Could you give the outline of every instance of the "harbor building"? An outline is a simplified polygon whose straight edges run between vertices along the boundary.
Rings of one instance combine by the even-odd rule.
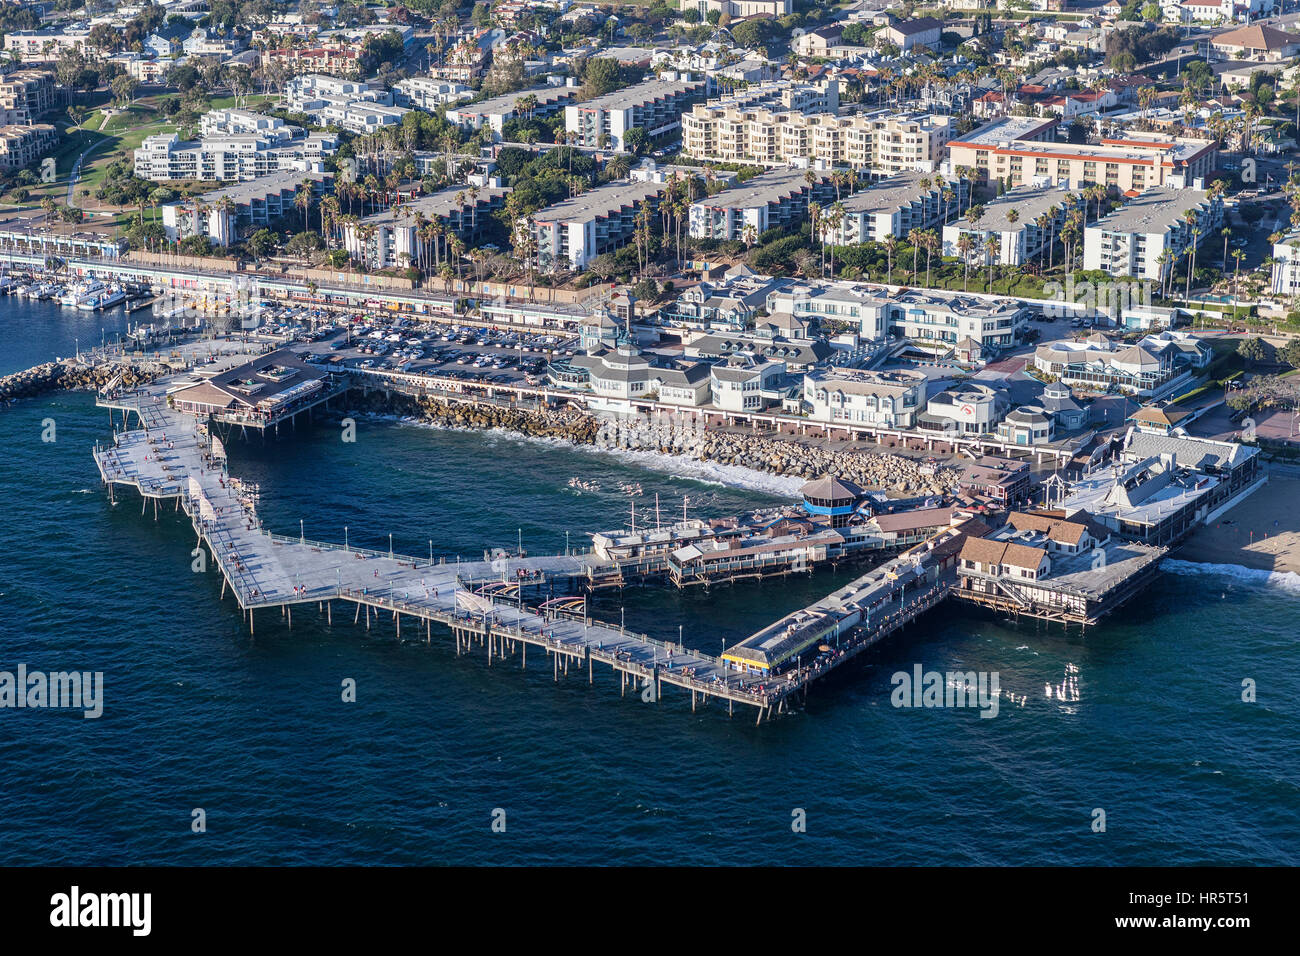
[[[1152,580],[1167,549],[1118,539],[1107,527],[1092,520],[1086,512],[1068,509],[1063,512],[1010,512],[1004,525],[984,537],[966,537],[959,555],[958,582],[952,593],[957,599],[1012,614],[1071,623],[1093,624],[1127,600]]]
[[[953,167],[969,166],[981,181],[1000,181],[1014,187],[1046,182],[1077,188],[1088,183],[1113,187],[1122,192],[1139,191],[1162,185],[1192,186],[1197,180],[1207,180],[1217,167],[1216,141],[1181,137],[1165,137],[1131,132],[1123,139],[1104,139],[1098,144],[1071,144],[1051,141],[1058,120],[1035,120],[1019,117],[1004,117],[948,143],[949,156]]]
[[[819,369],[805,373],[803,384],[803,406],[809,420],[828,423],[860,426],[910,429],[915,427],[918,414],[924,405],[927,382],[925,374],[908,370],[886,371],[872,371],[856,369]]]
[[[500,140],[505,122],[520,117],[545,117],[555,114],[575,99],[579,89],[572,87],[539,86],[448,109],[446,115],[447,121],[471,130],[478,130],[485,125],[492,130],[496,139]]]
[[[800,493],[803,499],[803,507],[811,516],[824,518],[835,528],[847,526],[852,518],[865,504],[868,515],[870,511],[866,492],[856,484],[831,475],[824,475],[805,484]]]
[[[711,85],[710,79],[690,80],[665,80],[653,79],[582,102],[565,106],[565,131],[577,135],[577,145],[593,148],[625,149],[624,136],[633,128],[642,128],[652,140],[680,127],[682,112],[692,103],[705,98]]]
[[[930,397],[923,412],[917,416],[917,427],[923,430],[937,431],[953,435],[976,435],[992,433],[1010,406],[1006,394],[990,386],[975,382],[967,382],[947,388]]]
[[[543,271],[562,269],[582,270],[598,255],[616,250],[632,239],[638,210],[646,206],[653,213],[665,188],[664,184],[650,182],[618,181],[599,186],[536,212],[532,218],[538,268]]]
[[[705,280],[691,286],[680,293],[674,302],[664,307],[656,318],[660,324],[677,328],[725,330],[731,331],[748,329],[755,324],[758,309],[763,307],[770,292],[778,286],[782,280],[756,275],[743,268],[728,273],[721,281]]]
[[[786,169],[764,173],[736,186],[700,200],[692,204],[689,211],[689,232],[692,238],[742,241],[752,245],[763,232],[774,228],[790,230],[808,217],[810,204],[833,201],[836,191],[825,174],[797,169]]]
[[[1205,367],[1212,358],[1212,351],[1191,333],[1168,330],[1146,336],[1133,345],[1114,341],[1099,333],[1094,333],[1082,342],[1060,340],[1037,346],[1033,358],[1033,367],[1041,373],[1053,376],[1062,384],[1095,392],[1120,391],[1133,396],[1150,397],[1167,393],[1191,380],[1193,371]]]
[[[785,378],[787,369],[784,362],[759,358],[743,353],[718,362],[710,367],[709,376],[710,405],[719,410],[733,412],[754,412],[763,410],[768,405],[767,396],[777,399],[777,390]]]
[[[965,464],[958,485],[960,493],[973,499],[987,501],[1002,509],[1022,503],[1028,499],[1032,488],[1032,479],[1029,461],[1022,459],[1012,459],[994,456],[982,455],[974,461]]]
[[[1084,269],[1105,271],[1117,277],[1128,276],[1160,282],[1174,270],[1181,257],[1194,246],[1218,238],[1224,219],[1223,201],[1204,190],[1166,186],[1144,192],[1084,228]]]
[[[206,420],[226,424],[260,428],[274,427],[340,394],[342,387],[334,382],[331,374],[307,363],[291,349],[284,348],[253,359],[243,364],[211,376],[198,375],[199,380],[189,384],[181,384],[169,392],[169,403],[176,409]]]
[[[946,224],[942,231],[942,255],[964,257],[968,264],[1015,266],[1027,264],[1046,249],[1053,236],[1058,236],[1071,211],[1082,207],[1082,197],[1071,193],[1064,186],[1046,187],[1020,186],[984,205],[978,219],[962,219]],[[973,243],[970,252],[962,253],[961,241],[965,236]],[[996,253],[990,254],[987,244],[991,238],[996,244]]]
[[[1072,483],[1060,504],[1067,512],[1085,510],[1098,522],[1124,538],[1149,544],[1173,545],[1210,517],[1215,504],[1224,500],[1225,491],[1219,488],[1219,478],[1178,465],[1176,454],[1166,453],[1097,467]]]
[[[838,245],[851,245],[870,241],[883,242],[889,235],[903,240],[912,229],[927,229],[940,223],[966,205],[969,198],[969,182],[963,179],[945,182],[941,176],[913,170],[906,170],[872,183],[868,188],[838,200],[845,214],[830,238]],[[951,198],[945,198],[945,193],[952,193]]]
[[[424,226],[433,222],[468,243],[478,238],[491,221],[492,212],[503,207],[510,188],[455,186],[406,202],[396,208],[367,216],[343,225],[343,245],[353,259],[373,269],[400,267],[434,261],[433,241]]]

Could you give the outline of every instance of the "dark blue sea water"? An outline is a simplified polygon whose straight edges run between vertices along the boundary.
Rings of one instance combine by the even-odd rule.
[[[526,670],[454,655],[446,643],[399,645],[389,626],[367,631],[340,612],[333,627],[300,612],[291,631],[265,613],[253,641],[215,575],[189,571],[192,530],[174,513],[142,515],[135,497],[111,505],[99,486],[88,450],[111,433],[108,417],[86,394],[59,394],[0,409],[0,668],[103,670],[106,700],[101,720],[53,710],[0,710],[0,864],[613,863],[1143,864],[1300,862],[1300,658],[1295,621],[1300,592],[1250,576],[1167,573],[1118,619],[1083,636],[1038,624],[1011,626],[975,612],[941,609],[816,688],[803,712],[755,728],[752,714],[691,708],[672,693],[658,705],[622,698],[610,672],[553,683],[549,667]],[[232,472],[262,483],[262,514],[274,530],[350,540],[416,553],[475,554],[490,544],[556,551],[585,531],[624,523],[627,504],[616,485],[634,480],[671,507],[719,514],[774,499],[764,492],[707,484],[596,453],[493,436],[366,421],[352,446],[324,423],[268,443],[232,443]],[[828,574],[694,593],[640,589],[601,598],[597,613],[635,627],[711,650],[830,590],[840,578]],[[903,710],[890,706],[890,674],[918,663],[928,668],[999,671],[1003,687],[1029,699],[989,720],[970,710]],[[22,368],[100,338],[101,319],[12,299],[0,300],[0,372]],[[1078,665],[1080,702],[1046,700],[1044,684],[1061,682],[1067,664]],[[600,482],[602,492],[580,495],[566,485],[573,475]],[[358,703],[341,703],[340,681],[357,680]],[[190,833],[191,810],[206,810],[208,833]],[[1258,682],[1258,703],[1240,702],[1242,679]],[[506,810],[506,833],[490,831],[492,809]],[[807,833],[791,832],[793,809],[807,812]],[[1093,809],[1106,810],[1106,833],[1090,831]],[[56,421],[57,442],[40,441],[43,419]]]

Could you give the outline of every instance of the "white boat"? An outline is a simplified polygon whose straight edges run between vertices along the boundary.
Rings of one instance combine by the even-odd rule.
[[[125,301],[125,292],[119,288],[113,287],[101,293],[82,300],[77,304],[77,308],[82,311],[96,311],[113,307]]]
[[[106,289],[105,284],[96,279],[90,279],[80,285],[70,287],[67,293],[60,300],[62,305],[69,307],[76,307],[84,300],[98,295]]]

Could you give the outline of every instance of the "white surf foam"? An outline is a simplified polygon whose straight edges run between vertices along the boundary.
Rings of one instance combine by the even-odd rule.
[[[668,455],[655,451],[603,448],[593,445],[575,443],[566,439],[524,435],[504,428],[479,429],[475,428],[459,428],[391,415],[374,415],[373,418],[432,430],[457,431],[553,447],[559,447],[605,455],[677,478],[692,480],[721,487],[739,488],[794,499],[798,497],[806,478],[772,474],[739,466],[711,462],[683,456]]]
[[[1300,574],[1248,568],[1240,565],[1219,563],[1207,563],[1168,558],[1160,564],[1163,569],[1172,573],[1210,575],[1229,579],[1234,583],[1277,587],[1290,592],[1300,594]]]

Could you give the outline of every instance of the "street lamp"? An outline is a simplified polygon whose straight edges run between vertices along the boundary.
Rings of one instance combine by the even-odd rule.
[[[300,517],[300,544],[304,543],[305,539],[303,523],[303,519]]]
[[[349,527],[345,526],[345,550],[349,549],[348,548],[348,528]]]

